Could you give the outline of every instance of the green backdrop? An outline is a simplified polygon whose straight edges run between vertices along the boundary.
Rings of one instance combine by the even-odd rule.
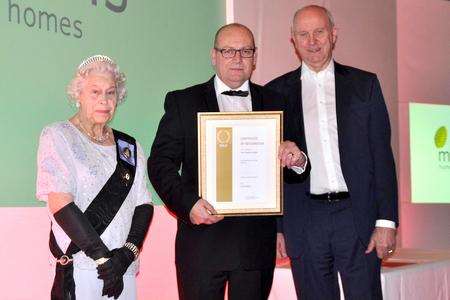
[[[209,58],[214,33],[225,21],[225,2],[217,0],[162,0],[136,1],[116,0],[50,1],[0,0],[0,35],[1,39],[0,56],[1,124],[0,131],[3,141],[0,151],[2,171],[0,175],[0,206],[34,206],[41,205],[35,198],[36,151],[40,131],[47,123],[67,119],[76,112],[70,105],[64,90],[73,75],[76,67],[85,57],[95,54],[106,54],[115,59],[127,76],[128,98],[118,109],[112,126],[135,136],[142,145],[148,155],[159,120],[162,115],[164,97],[167,92],[207,80],[212,73]],[[155,200],[157,195],[152,191]]]
[[[450,203],[450,139],[449,135],[450,125],[450,105],[425,104],[419,103],[409,103],[410,150],[411,182],[411,197],[412,203]]]

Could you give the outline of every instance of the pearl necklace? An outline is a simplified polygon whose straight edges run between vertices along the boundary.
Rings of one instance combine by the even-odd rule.
[[[83,127],[82,123],[78,120],[79,125],[83,132],[90,138],[96,142],[102,144],[108,140],[110,135],[110,134],[109,130],[106,130],[106,133],[98,137],[92,135]]]

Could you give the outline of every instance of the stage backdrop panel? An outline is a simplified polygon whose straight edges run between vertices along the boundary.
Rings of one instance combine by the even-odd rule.
[[[221,1],[192,0],[188,1],[163,0],[141,1],[112,0],[100,1],[50,1],[0,0],[0,35],[2,42],[0,49],[1,78],[0,117],[2,125],[0,131],[3,141],[0,150],[2,170],[0,174],[0,206],[36,206],[40,205],[35,199],[36,150],[40,131],[48,123],[68,119],[76,110],[70,106],[64,90],[74,73],[76,67],[85,57],[96,54],[106,54],[115,59],[127,76],[128,96],[124,104],[118,107],[112,126],[135,136],[148,155],[163,108],[164,96],[168,91],[206,80],[212,75],[209,54],[215,30],[225,22],[225,4]]]
[[[416,118],[408,116],[411,112],[411,103],[417,103],[446,106],[450,105],[450,44],[448,38],[439,37],[450,37],[450,1],[444,0],[397,0],[397,42],[399,113],[399,158],[397,165],[399,184],[401,246],[405,248],[426,249],[450,249],[450,204],[436,203],[436,182],[431,182],[427,194],[423,187],[432,179],[443,182],[436,176],[436,172],[429,173],[431,168],[435,168],[439,176],[443,175],[448,177],[450,169],[445,169],[448,164],[446,156],[449,149],[448,139],[445,144],[442,140],[444,129],[437,132],[442,126],[449,130],[449,119],[442,110],[443,114],[431,112],[424,121],[424,126],[418,135],[411,132],[413,126],[417,128]],[[422,170],[417,169],[417,165],[412,166],[413,158],[417,153],[411,146],[417,143],[422,143],[421,149],[425,150],[423,159],[429,161],[429,165]],[[437,200],[450,199],[450,194],[442,195],[443,190],[448,192],[448,181],[444,184],[439,186],[441,196]],[[416,181],[416,171],[424,172],[428,177],[424,183]],[[441,137],[440,143],[436,144],[434,137]],[[417,183],[423,192],[418,196]],[[436,38],[427,38],[431,31]],[[420,134],[427,132],[427,136]]]
[[[409,109],[411,172],[411,199],[412,203],[445,203],[450,204],[450,144],[448,134],[450,127],[450,105],[423,104],[419,103],[409,103]]]

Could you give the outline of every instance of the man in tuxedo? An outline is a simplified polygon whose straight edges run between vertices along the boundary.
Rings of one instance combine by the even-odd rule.
[[[160,122],[148,162],[149,178],[157,192],[166,205],[178,218],[178,226],[175,249],[178,286],[180,299],[223,299],[226,283],[228,283],[228,299],[267,299],[272,282],[275,259],[276,239],[276,222],[274,217],[225,217],[217,215],[214,209],[206,199],[202,199],[198,197],[197,136],[197,112],[219,112],[277,110],[284,110],[284,100],[279,95],[249,81],[256,63],[256,50],[253,35],[248,28],[240,24],[229,24],[219,29],[215,36],[214,47],[211,51],[211,61],[216,73],[209,81],[181,90],[169,92],[165,100],[165,112]],[[283,166],[295,169],[300,174],[306,163],[306,157],[293,142],[285,141],[279,146],[279,157]]]
[[[390,128],[388,115],[378,79],[375,74],[339,64],[331,56],[338,35],[330,12],[321,6],[307,6],[297,11],[293,19],[292,39],[303,64],[298,69],[273,80],[266,86],[279,92],[286,98],[295,119],[293,125],[298,134],[294,141],[308,153],[309,167],[298,182],[294,181],[285,185],[285,211],[277,245],[279,253],[290,257],[297,294],[300,299],[340,299],[337,272],[341,275],[345,299],[381,299],[380,268],[381,259],[393,251],[395,247],[396,228],[398,221],[397,187],[394,161],[390,143]]]

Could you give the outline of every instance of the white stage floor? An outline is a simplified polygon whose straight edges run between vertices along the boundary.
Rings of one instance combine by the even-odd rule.
[[[398,249],[393,255],[383,263],[381,275],[381,279],[383,294],[385,300],[450,300],[450,251],[438,250]],[[288,261],[280,263],[275,271],[273,284],[271,294],[268,300],[297,300],[291,272]],[[342,293],[340,298],[345,299]]]

